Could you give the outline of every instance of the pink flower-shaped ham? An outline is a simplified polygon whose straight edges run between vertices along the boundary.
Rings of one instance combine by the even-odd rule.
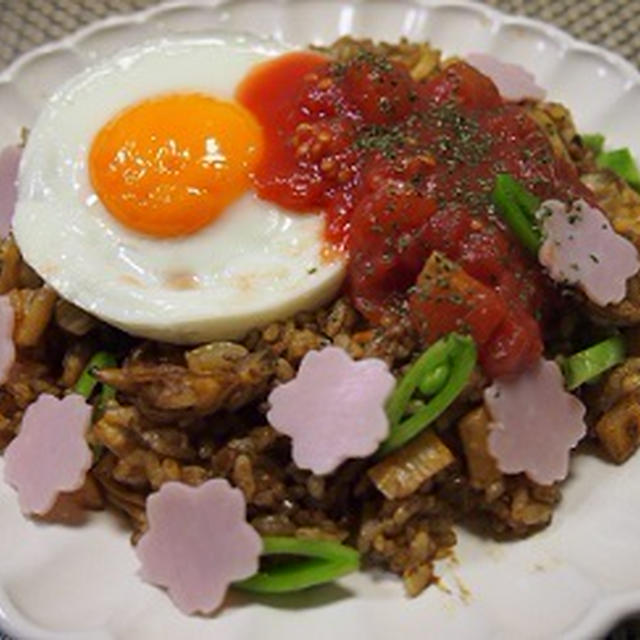
[[[516,473],[523,472],[532,480],[545,486],[565,478],[568,474],[570,450],[586,435],[586,426],[584,421],[585,407],[576,397],[565,391],[562,373],[555,362],[541,359],[532,367],[517,376],[498,378],[484,393],[485,404],[492,418],[488,440],[489,450],[496,460],[500,470],[505,473]]]
[[[60,399],[48,394],[43,394],[26,409],[17,437],[10,443],[5,453],[5,480],[17,490],[21,510],[27,514],[44,515],[51,509],[60,493],[75,491],[83,485],[86,475],[92,463],[92,453],[84,437],[90,425],[92,409],[82,396],[73,394]]]
[[[187,614],[211,612],[221,606],[230,583],[253,576],[258,570],[262,543],[260,536],[246,521],[246,503],[241,491],[231,487],[226,480],[218,478],[209,480],[197,487],[175,482],[168,482],[147,499],[147,513],[149,528],[139,541],[136,551],[141,563],[141,575],[144,580],[167,588],[170,596],[179,609]]]
[[[372,454],[389,433],[389,423],[385,411],[385,402],[395,385],[395,379],[384,361],[374,358],[355,361],[341,348],[331,346],[319,351],[311,351],[305,354],[295,379],[274,389],[269,397],[271,408],[267,415],[269,423],[277,430],[291,437],[293,460],[300,469],[308,469],[318,475],[331,473],[348,458],[365,457]]]
[[[480,53],[472,53],[467,56],[466,61],[493,81],[502,97],[510,101],[518,102],[526,99],[535,100],[541,100],[545,98],[546,92],[536,83],[534,75],[521,66],[516,64],[505,63],[491,55]]]
[[[17,182],[19,165],[22,152],[19,147],[12,145],[4,148],[0,153],[0,237],[3,238],[7,236],[11,229],[11,224],[14,212],[17,195]]]
[[[14,311],[8,296],[0,296],[0,385],[5,383],[8,379],[11,368],[15,360],[16,351],[13,339],[13,334],[15,319]]]
[[[592,301],[601,306],[622,301],[626,294],[626,281],[637,273],[640,267],[637,250],[632,243],[614,230],[604,213],[599,209],[591,206],[583,200],[577,200],[569,209],[562,201],[548,200],[543,203],[536,215],[541,222],[544,240],[538,254],[539,261],[547,268],[551,277],[559,282],[577,285]]]

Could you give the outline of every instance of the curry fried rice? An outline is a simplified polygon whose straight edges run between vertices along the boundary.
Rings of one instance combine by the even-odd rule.
[[[436,579],[433,562],[450,554],[456,544],[455,523],[480,522],[486,531],[499,536],[526,536],[549,524],[561,496],[561,485],[539,486],[523,475],[502,475],[487,448],[489,417],[480,400],[487,380],[477,371],[465,391],[428,432],[382,461],[363,459],[348,461],[327,477],[298,469],[292,462],[289,440],[266,423],[266,397],[277,384],[292,379],[304,354],[330,344],[342,347],[355,359],[373,356],[384,359],[398,377],[419,354],[418,342],[409,323],[375,328],[343,296],[317,311],[304,314],[254,330],[238,342],[213,342],[192,349],[136,339],[102,323],[60,298],[24,263],[11,236],[1,245],[0,294],[8,294],[16,316],[14,339],[19,352],[9,380],[0,390],[0,448],[5,448],[17,432],[24,409],[44,392],[62,396],[74,386],[93,353],[106,349],[115,355],[119,366],[100,370],[96,375],[118,392],[91,427],[89,438],[95,462],[83,488],[60,498],[46,519],[74,523],[82,521],[87,509],[116,508],[131,525],[134,545],[146,529],[145,503],[147,496],[172,479],[195,485],[220,476],[244,492],[249,521],[260,534],[342,541],[357,548],[368,565],[380,566],[402,576],[408,595],[415,596]],[[640,437],[640,276],[634,276],[624,302],[602,310],[585,304],[577,295],[557,324],[557,350],[571,350],[583,328],[585,307],[596,326],[619,325],[627,335],[629,358],[581,396],[588,408],[589,439],[606,458],[621,464],[637,449]],[[608,170],[597,168],[593,152],[583,145],[567,110],[559,104],[535,103],[530,112],[547,133],[555,152],[568,159],[595,193],[608,216],[640,246],[640,196]],[[448,63],[429,45],[404,42],[388,45],[343,38],[324,51],[343,62],[364,48],[407,65],[414,79],[420,80]],[[429,463],[412,464],[429,451]]]

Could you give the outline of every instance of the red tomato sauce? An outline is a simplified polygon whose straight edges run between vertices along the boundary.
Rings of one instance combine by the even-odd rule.
[[[369,320],[380,325],[395,322],[400,314],[408,314],[426,344],[453,330],[470,333],[479,345],[481,364],[489,376],[517,373],[533,363],[543,351],[541,324],[554,296],[541,268],[524,251],[494,211],[490,196],[497,174],[508,172],[541,198],[591,197],[569,163],[556,157],[545,134],[523,106],[505,102],[490,80],[463,62],[454,63],[423,82],[415,82],[403,66],[365,52],[346,63],[332,62],[316,53],[286,54],[257,68],[240,87],[237,98],[257,116],[265,131],[265,153],[254,179],[259,196],[296,211],[324,211],[327,241],[349,252],[347,289],[355,305]],[[436,250],[461,267],[463,275],[425,294],[415,283],[428,257]]]

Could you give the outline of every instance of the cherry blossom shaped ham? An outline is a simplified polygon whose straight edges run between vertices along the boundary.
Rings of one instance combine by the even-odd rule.
[[[136,551],[141,564],[141,578],[151,583],[167,588],[171,598],[178,608],[187,614],[212,612],[221,606],[230,583],[253,576],[258,570],[262,544],[260,536],[246,521],[246,503],[241,490],[232,487],[225,479],[215,478],[195,487],[177,482],[168,482],[147,499],[147,515],[149,528],[139,541]]]
[[[548,200],[543,203],[535,216],[542,222],[543,242],[538,254],[539,261],[547,268],[551,277],[559,282],[577,285],[598,306],[621,302],[626,294],[626,281],[640,269],[637,249],[632,243],[613,229],[608,219],[600,209],[591,206],[583,200],[577,200],[570,208],[558,200]]]
[[[546,95],[546,91],[536,83],[535,76],[523,67],[516,64],[506,63],[491,55],[482,53],[471,53],[466,58],[467,62],[483,74],[490,78],[496,86],[502,97],[507,100],[517,102],[524,100],[543,100]]]
[[[555,362],[541,359],[532,367],[517,376],[498,378],[484,392],[485,404],[492,419],[488,441],[488,447],[502,472],[511,474],[523,472],[533,481],[543,485],[549,485],[566,477],[568,473],[570,451],[586,435],[585,407],[577,398],[565,390],[563,377],[560,368]]]
[[[13,339],[13,333],[15,321],[15,316],[14,311],[8,296],[0,296],[0,385],[5,383],[8,380],[11,368],[15,360],[16,352],[15,345]]]
[[[315,475],[329,474],[348,458],[365,457],[373,454],[389,433],[389,422],[385,412],[385,402],[395,385],[395,379],[384,361],[374,358],[355,361],[341,348],[330,346],[320,351],[310,351],[304,356],[296,376],[293,380],[274,389],[269,396],[271,407],[267,415],[268,422],[278,431],[292,437],[293,459],[298,468],[311,470]]]
[[[5,451],[5,480],[16,489],[21,509],[26,514],[44,515],[52,508],[59,494],[78,490],[84,483],[86,475],[92,463],[92,454],[85,437],[91,422],[92,408],[81,395],[72,394],[61,399],[49,394],[42,394],[25,411],[18,434]]]
[[[0,237],[5,238],[11,230],[11,225],[17,197],[17,182],[19,165],[22,151],[18,146],[13,145],[4,148],[0,153]]]

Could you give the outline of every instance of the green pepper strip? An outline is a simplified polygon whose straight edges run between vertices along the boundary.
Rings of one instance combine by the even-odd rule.
[[[595,154],[599,154],[602,152],[605,140],[605,138],[602,134],[597,133],[593,134],[583,134],[580,136],[583,143],[586,147],[592,150]]]
[[[609,168],[621,177],[636,191],[640,191],[640,172],[636,163],[629,149],[627,148],[620,148],[613,150],[599,153],[596,158],[596,162],[599,167]]]
[[[95,370],[104,368],[113,367],[117,365],[116,361],[113,355],[104,351],[99,351],[94,354],[89,361],[79,378],[75,386],[75,392],[88,399],[91,395],[99,382],[94,375]],[[116,390],[109,385],[102,384],[98,405],[100,407],[109,399],[115,396]]]
[[[587,382],[592,380],[610,368],[624,361],[625,355],[625,345],[621,336],[613,336],[567,358],[563,363],[563,367],[567,388],[572,390]]]
[[[448,364],[448,359],[454,347],[454,341],[448,336],[435,343],[420,356],[407,372],[397,385],[387,402],[386,409],[387,415],[392,426],[396,426],[400,421],[415,390],[424,378],[429,374],[440,367]]]
[[[411,440],[442,414],[446,410],[465,387],[475,366],[477,358],[477,351],[474,341],[469,337],[451,333],[434,344],[425,351],[409,370],[396,387],[387,404],[387,412],[391,425],[390,433],[377,452],[377,456],[383,456],[399,448]],[[448,366],[449,374],[446,382],[434,396],[411,416],[401,421],[407,406],[414,392],[427,375],[444,365]]]
[[[608,168],[621,177],[635,190],[640,192],[640,171],[636,162],[629,148],[621,148],[608,151],[604,151],[605,137],[599,133],[593,134],[585,134],[581,136],[584,145],[591,149],[596,155],[596,162],[599,167]]]
[[[294,555],[303,557],[270,568],[261,570],[252,577],[234,584],[237,588],[258,593],[283,593],[297,591],[332,581],[347,574],[359,570],[360,554],[354,549],[333,541],[305,540],[289,537],[263,537],[263,555]]]
[[[536,256],[542,241],[542,237],[535,214],[541,205],[539,199],[518,182],[509,174],[499,174],[496,178],[494,189],[492,193],[492,199],[497,211],[523,245]]]

